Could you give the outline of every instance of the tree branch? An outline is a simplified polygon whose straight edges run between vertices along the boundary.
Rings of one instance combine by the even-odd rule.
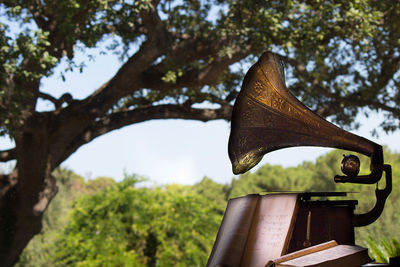
[[[191,96],[182,104],[189,107],[193,104],[197,103],[201,103],[205,101],[210,101],[211,103],[220,104],[221,106],[228,105],[230,101],[226,101],[226,99],[221,98],[213,94],[209,93],[196,92],[194,96]]]
[[[11,149],[5,150],[4,151],[0,151],[0,162],[7,162],[13,160],[15,160],[17,156],[15,147]]]
[[[225,42],[220,40],[209,40],[200,39],[196,37],[190,37],[186,36],[183,38],[176,37],[177,41],[175,43],[167,53],[165,59],[161,62],[148,70],[148,72],[160,73],[164,73],[170,69],[171,69],[171,60],[173,63],[172,65],[184,65],[191,62],[202,59],[208,61],[211,57],[215,58],[218,52],[221,47]],[[211,47],[210,43],[214,43]]]
[[[237,47],[231,57],[224,57],[226,58],[217,57],[210,63],[204,67],[196,68],[192,68],[188,70],[180,77],[178,77],[176,83],[168,83],[162,80],[162,78],[164,75],[162,68],[153,68],[147,72],[143,73],[142,77],[143,87],[161,91],[170,90],[176,88],[185,88],[183,87],[192,88],[199,87],[207,85],[214,85],[218,83],[221,74],[225,70],[232,64],[239,61],[247,56],[251,48],[252,47],[241,48]]]
[[[142,108],[140,108],[128,111],[112,114],[98,121],[95,126],[91,129],[93,138],[124,126],[151,120],[156,119],[180,119],[206,121],[219,119],[230,120],[232,107],[228,105],[222,107],[218,109],[199,109],[187,107],[183,105],[159,105]]]
[[[39,97],[43,99],[47,100],[51,102],[56,106],[57,106],[57,104],[58,100],[54,97],[51,95],[41,92],[39,92]]]
[[[156,7],[153,5],[153,9],[142,12],[144,26],[148,28],[147,35],[147,40],[143,42],[138,51],[132,56],[128,60],[119,70],[116,75],[97,90],[91,95],[76,105],[65,111],[65,116],[82,116],[82,110],[87,111],[85,116],[90,119],[102,116],[123,97],[132,93],[144,87],[141,81],[141,74],[159,57],[166,51],[172,41],[169,37],[169,34],[163,22],[158,15]]]
[[[71,104],[74,100],[71,94],[69,93],[65,93],[58,99],[48,94],[41,92],[39,92],[39,97],[43,99],[47,100],[53,103],[54,105],[56,110],[60,108],[64,103]]]
[[[178,119],[197,120],[205,122],[207,121],[221,119],[230,120],[232,107],[229,105],[222,106],[218,109],[198,109],[187,107],[183,105],[158,105],[156,106],[150,106],[111,114],[96,121],[93,125],[86,128],[72,140],[67,144],[64,143],[65,148],[61,149],[63,154],[53,158],[52,166],[57,166],[80,147],[85,144],[102,135],[125,126],[155,119]]]
[[[340,103],[346,104],[350,106],[367,106],[374,109],[387,111],[397,115],[400,111],[399,108],[389,106],[382,103],[377,100],[369,100],[358,96],[360,95],[351,95],[343,97],[338,94],[333,93],[327,88],[321,85],[320,81],[308,74],[304,65],[294,59],[289,57],[281,56],[300,73],[307,75],[307,80],[310,81],[314,89],[315,89],[321,94]],[[382,63],[382,68],[381,75],[379,75],[379,80],[373,85],[383,87],[381,86],[386,86],[389,81],[394,74],[395,73],[392,62],[385,62],[386,64]],[[331,109],[331,111],[325,107],[318,110],[318,114],[322,116],[328,116],[333,115],[336,111],[335,109]],[[386,66],[391,69],[382,69]],[[396,65],[399,62],[395,61]],[[372,87],[370,86],[370,87],[372,91]],[[305,88],[300,88],[303,90]]]

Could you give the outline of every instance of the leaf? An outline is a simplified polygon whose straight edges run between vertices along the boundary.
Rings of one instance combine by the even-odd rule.
[[[377,262],[382,263],[388,263],[383,251],[379,247],[374,240],[370,237],[369,237],[367,241],[369,252],[370,256]]]
[[[395,254],[394,246],[393,248],[391,242],[389,242],[384,236],[381,240],[382,245],[386,255],[387,255],[387,261],[389,261],[388,258],[393,257]]]

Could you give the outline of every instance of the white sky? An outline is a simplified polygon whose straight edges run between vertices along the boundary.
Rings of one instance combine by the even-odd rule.
[[[218,182],[228,183],[233,176],[227,150],[227,146],[230,128],[229,123],[220,120],[205,123],[195,121],[173,120],[159,120],[146,122],[129,126],[102,136],[83,146],[61,165],[70,169],[88,179],[100,176],[108,176],[118,180],[122,180],[124,172],[142,175],[159,184],[173,183],[192,184],[207,176]],[[121,64],[114,56],[97,56],[95,61],[86,62],[88,66],[81,75],[77,70],[66,75],[66,83],[58,76],[62,66],[58,67],[53,76],[42,80],[42,90],[58,97],[68,90],[76,98],[83,98],[96,89],[114,75]],[[294,166],[306,160],[312,161],[329,150],[325,148],[289,148],[267,154],[258,167],[265,163],[278,164],[285,166]],[[400,152],[400,135],[399,131],[389,135],[381,133],[379,139],[371,138],[370,131],[379,125],[379,115],[374,114],[367,119],[361,119],[363,127],[355,133],[383,145],[389,145],[393,151]],[[3,137],[0,141],[0,150],[5,149],[10,146],[10,142]],[[41,103],[40,108],[44,110],[49,103]],[[1,168],[9,168],[11,166],[2,164]]]

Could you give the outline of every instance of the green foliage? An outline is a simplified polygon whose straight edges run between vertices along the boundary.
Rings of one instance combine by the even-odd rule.
[[[398,240],[394,238],[391,238],[389,242],[385,237],[381,238],[381,244],[377,244],[375,240],[370,237],[369,237],[367,241],[370,257],[376,261],[376,262],[383,263],[389,263],[391,257],[396,257],[400,256],[400,244]]]
[[[237,179],[232,180],[232,187],[229,198],[245,195],[251,193],[255,193],[276,191],[299,190],[304,191],[309,190],[312,185],[312,175],[311,164],[304,162],[302,166],[288,168],[284,168],[280,166],[273,166],[266,164],[253,173],[247,173],[242,175]]]
[[[135,187],[136,180],[127,179],[102,191],[86,196],[81,197],[75,204],[70,218],[70,222],[57,242],[55,247],[56,253],[54,264],[58,266],[72,265],[83,266],[194,266],[204,266],[218,229],[221,218],[214,210],[218,209],[215,204],[192,192],[186,192],[178,187],[161,188],[157,187],[152,189]]]
[[[26,106],[26,100],[37,101],[37,94],[26,95],[28,91],[36,92],[41,88],[28,88],[32,82],[39,83],[40,79],[51,74],[54,67],[65,59],[69,64],[69,69],[80,68],[85,64],[77,64],[74,56],[77,50],[85,52],[94,47],[102,47],[102,53],[113,53],[125,59],[132,55],[132,47],[140,47],[156,25],[142,18],[146,13],[155,10],[168,31],[168,39],[173,43],[158,58],[162,64],[155,62],[151,66],[161,66],[158,78],[171,86],[171,90],[154,91],[147,88],[124,96],[114,104],[120,109],[140,105],[145,100],[146,104],[160,101],[169,102],[190,97],[189,93],[206,93],[216,104],[224,97],[213,98],[216,88],[225,97],[237,89],[243,75],[242,71],[224,68],[215,74],[221,78],[207,85],[175,86],[180,78],[196,70],[203,69],[216,61],[246,58],[242,63],[251,62],[263,51],[272,50],[288,59],[288,74],[291,89],[305,104],[314,109],[323,110],[322,115],[329,116],[339,124],[355,127],[354,119],[361,107],[384,111],[387,117],[381,126],[387,131],[398,129],[399,111],[397,107],[399,102],[398,48],[400,31],[399,3],[390,1],[301,1],[297,0],[283,1],[260,1],[246,0],[238,2],[230,0],[182,1],[150,1],[92,0],[86,1],[64,0],[53,3],[16,0],[6,0],[1,3],[0,15],[5,18],[0,24],[0,83],[5,85],[3,91],[9,92],[0,95],[0,108],[12,111],[13,117],[0,111],[0,118],[3,134],[11,134],[23,124],[12,123],[11,117],[21,119],[24,110],[33,110],[35,105]],[[192,43],[184,56],[173,49],[186,45],[188,40]],[[88,51],[87,59],[94,59]]]
[[[206,177],[204,177],[200,182],[192,186],[191,190],[198,194],[204,198],[216,204],[219,209],[219,214],[223,214],[227,203],[228,197],[230,193],[231,186],[225,184],[219,184],[215,182],[211,179]]]
[[[99,191],[105,190],[107,188],[111,187],[116,186],[116,183],[113,178],[109,177],[97,177],[97,178],[93,180],[89,180],[86,184],[86,187],[87,193],[95,193]]]

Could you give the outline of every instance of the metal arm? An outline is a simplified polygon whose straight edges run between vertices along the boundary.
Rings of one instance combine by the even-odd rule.
[[[392,175],[391,166],[386,164],[381,167],[385,173],[386,184],[384,189],[379,189],[377,183],[377,187],[375,191],[376,197],[376,203],[374,207],[368,212],[363,214],[355,214],[353,222],[354,226],[357,227],[365,226],[370,224],[377,220],[383,211],[385,203],[387,198],[391,192],[392,188]]]

